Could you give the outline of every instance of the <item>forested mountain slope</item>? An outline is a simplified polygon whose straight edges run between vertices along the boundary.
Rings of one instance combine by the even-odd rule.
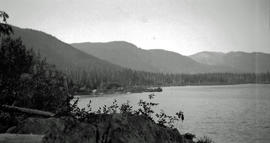
[[[13,37],[19,37],[22,39],[23,43],[27,48],[31,48],[32,49],[36,52],[40,53],[42,57],[45,57],[48,62],[55,65],[59,68],[64,70],[75,69],[81,69],[79,68],[92,70],[94,69],[105,70],[118,70],[122,68],[120,67],[112,64],[106,61],[104,61],[93,56],[85,53],[73,47],[68,44],[61,41],[55,37],[53,37],[53,36],[40,31],[29,29],[24,29],[16,27],[13,27],[14,34]]]

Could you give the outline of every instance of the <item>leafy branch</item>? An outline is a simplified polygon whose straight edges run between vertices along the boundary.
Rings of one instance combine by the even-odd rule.
[[[157,113],[152,109],[160,104],[149,101],[140,100],[138,103],[139,108],[135,110],[134,111],[133,106],[131,106],[129,101],[120,105],[119,106],[117,100],[114,100],[111,106],[104,105],[101,107],[99,107],[97,111],[93,111],[91,105],[91,99],[87,105],[87,109],[85,108],[80,109],[77,105],[79,100],[78,98],[77,98],[71,107],[72,109],[71,114],[78,119],[81,120],[85,121],[90,120],[90,116],[94,114],[101,114],[99,115],[106,114],[113,114],[120,113],[127,116],[135,116],[133,115],[139,116],[143,116],[154,121],[153,116],[154,114],[156,118],[156,123],[161,126],[166,126],[171,128],[175,128],[175,122],[182,121],[184,120],[184,115],[182,111],[177,112],[174,116],[167,115],[162,109],[160,113]],[[151,100],[153,99],[155,95],[151,93],[148,97],[150,101]]]

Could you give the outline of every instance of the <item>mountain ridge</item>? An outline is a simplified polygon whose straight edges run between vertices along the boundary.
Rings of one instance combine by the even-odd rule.
[[[195,69],[195,66],[191,67],[183,67],[184,64],[178,62],[184,61],[192,65],[201,66],[201,65],[194,61],[180,54],[174,52],[163,50],[157,49],[151,50],[147,50],[139,48],[135,45],[127,42],[117,41],[111,41],[113,42],[100,43],[102,42],[95,43],[91,42],[77,43],[70,44],[80,50],[85,52],[96,56],[104,60],[109,61],[120,66],[133,69],[135,70],[153,72],[177,73],[188,73],[192,72],[192,69]],[[174,61],[170,61],[172,63],[168,63],[168,60],[165,59],[169,57],[173,57]],[[168,66],[172,64],[177,66]],[[175,60],[177,62],[173,63]]]
[[[108,68],[113,70],[115,70],[123,68],[117,65],[114,65],[106,61],[99,59],[94,56],[88,54],[79,50],[64,42],[63,42],[56,37],[47,33],[37,30],[26,28],[21,28],[14,26],[12,26],[14,33],[12,36],[14,38],[21,38],[21,41],[22,39],[24,45],[29,49],[33,49],[35,52],[39,52],[43,58],[47,58],[46,59],[50,64],[54,64],[55,65],[59,68],[63,70],[73,67],[74,68],[95,68],[99,69]]]
[[[260,73],[265,72],[269,72],[270,70],[270,62],[269,64],[270,58],[270,54],[261,52],[251,52],[251,53],[240,51],[233,51],[226,53],[218,54],[214,52],[200,52],[189,57],[198,62],[210,65],[221,65],[239,69],[241,72]]]
[[[70,44],[74,47],[89,54],[94,55],[102,59],[123,67],[130,68],[135,70],[139,70],[151,72],[172,73],[181,73],[192,74],[197,73],[224,72],[222,71],[229,72],[240,72],[236,69],[226,66],[214,65],[210,65],[198,62],[187,56],[182,55],[178,53],[161,49],[151,49],[147,50],[139,48],[135,45],[124,41],[124,45],[128,48],[123,47],[123,41],[113,41],[111,42],[90,42],[76,43]]]

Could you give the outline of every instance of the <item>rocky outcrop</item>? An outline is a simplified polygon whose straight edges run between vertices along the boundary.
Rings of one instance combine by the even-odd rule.
[[[187,142],[184,138],[176,129],[172,129],[165,127],[160,126],[153,122],[153,121],[142,116],[129,116],[121,114],[103,115],[97,115],[93,114],[86,122],[82,122],[70,117],[50,118],[29,118],[27,119],[13,130],[12,133],[27,134],[44,134],[43,142],[48,143],[54,142],[77,143],[182,143]]]

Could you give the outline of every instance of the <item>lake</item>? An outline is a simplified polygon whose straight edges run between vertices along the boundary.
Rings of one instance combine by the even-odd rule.
[[[177,123],[176,126],[181,133],[185,133],[188,132],[196,134],[197,137],[201,137],[205,135],[211,137],[215,142],[220,143],[270,143],[270,85],[257,84],[245,84],[243,85],[208,86],[192,86],[170,87],[164,87],[163,92],[155,93],[155,97],[152,101],[161,104],[154,110],[158,111],[162,108],[168,115],[174,115],[177,111],[181,110],[184,112],[185,118],[184,122]],[[115,98],[119,104],[129,100],[131,105],[137,106],[137,102],[141,99],[147,100],[150,93],[137,93],[135,94],[107,95],[99,97],[81,96],[79,104],[80,107],[85,107],[87,103],[91,100],[94,109],[105,104],[110,105]]]

